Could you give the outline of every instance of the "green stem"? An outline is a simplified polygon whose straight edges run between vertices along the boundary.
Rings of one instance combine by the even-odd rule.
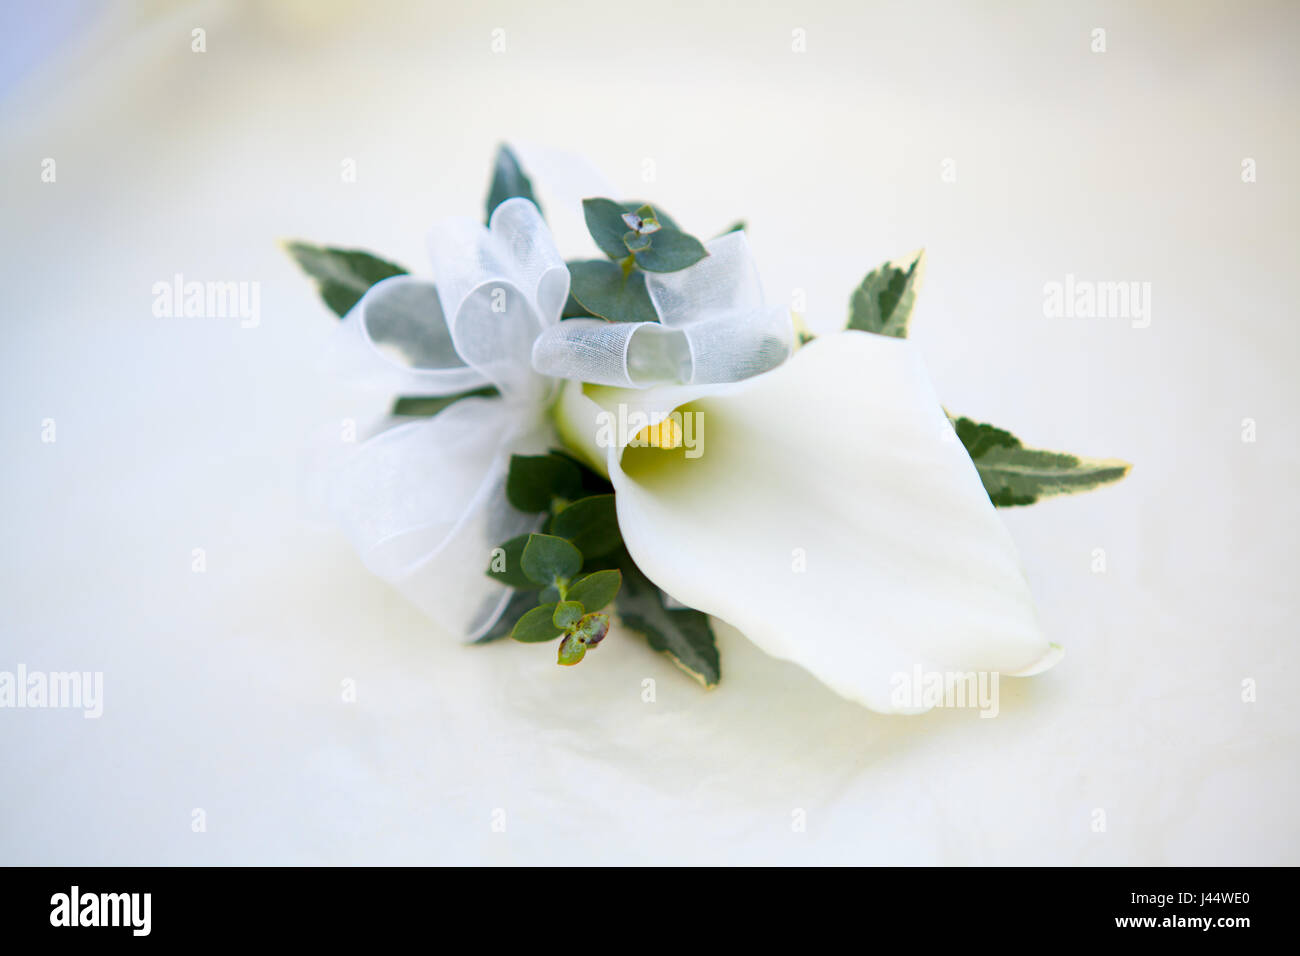
[[[565,448],[604,477],[608,477],[606,450],[597,443],[601,423],[599,417],[603,408],[584,394],[584,385],[576,381],[569,381],[564,383],[561,393],[551,412],[558,436]]]

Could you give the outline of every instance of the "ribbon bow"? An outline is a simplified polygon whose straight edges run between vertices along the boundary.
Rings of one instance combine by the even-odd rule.
[[[466,218],[443,220],[431,232],[429,247],[435,282],[403,274],[375,284],[340,323],[333,355],[334,370],[351,381],[406,396],[449,397],[492,385],[499,395],[463,397],[430,419],[395,426],[362,443],[333,473],[327,491],[328,508],[372,572],[390,582],[441,626],[472,641],[487,631],[502,612],[512,593],[485,574],[492,547],[538,527],[538,517],[515,510],[506,500],[505,485],[511,455],[543,453],[556,443],[548,412],[564,379],[626,387],[735,381],[771,369],[791,354],[793,331],[787,311],[764,305],[756,270],[743,233],[731,233],[708,243],[709,256],[682,272],[647,277],[651,296],[662,323],[617,323],[580,319],[559,321],[569,292],[569,273],[535,204],[517,197],[498,205],[486,227]]]

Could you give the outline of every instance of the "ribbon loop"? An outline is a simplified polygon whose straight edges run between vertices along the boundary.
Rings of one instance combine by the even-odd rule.
[[[652,301],[662,323],[669,326],[686,326],[721,314],[746,313],[763,307],[764,299],[756,265],[744,231],[739,230],[715,238],[706,243],[709,255],[686,269],[670,273],[648,273],[646,285]]]
[[[781,364],[793,351],[793,327],[789,313],[779,306],[765,306],[756,268],[744,232],[734,232],[708,242],[709,257],[680,272],[647,275],[647,288],[661,322],[611,323],[589,319],[569,319],[542,331],[532,350],[533,367],[544,375],[615,387],[640,388],[672,384],[709,384],[742,380]]]
[[[495,621],[511,592],[486,575],[494,546],[536,527],[538,517],[512,509],[506,501],[504,489],[511,453],[543,453],[548,445],[546,428],[538,418],[520,420],[519,410],[498,398],[466,398],[432,418],[397,426],[360,445],[335,473],[329,489],[328,508],[371,572],[389,582],[450,633],[474,641]]]
[[[463,361],[493,383],[510,400],[527,404],[543,399],[551,386],[534,372],[531,362],[533,343],[541,331],[557,323],[568,295],[569,273],[535,204],[525,199],[515,197],[497,206],[487,229],[470,219],[445,220],[432,230],[428,243],[439,295],[455,350]]]
[[[370,288],[340,322],[326,359],[330,372],[355,385],[409,396],[443,396],[480,387],[489,383],[482,373],[463,362],[455,348],[434,283],[408,275],[386,278]]]

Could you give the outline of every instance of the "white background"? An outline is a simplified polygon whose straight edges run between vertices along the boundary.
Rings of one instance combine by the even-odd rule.
[[[481,862],[1300,863],[1296,609],[1298,143],[1297,7],[1283,3],[867,4],[863,3],[361,4],[301,3],[6,4],[0,158],[2,213],[0,667],[104,672],[104,713],[0,710],[0,863]],[[301,520],[299,454],[317,431],[380,412],[387,400],[345,393],[313,369],[334,320],[275,243],[288,236],[368,248],[421,270],[423,234],[437,216],[479,213],[494,145],[508,138],[583,152],[628,192],[654,199],[701,235],[745,217],[771,299],[784,302],[803,289],[815,330],[842,323],[850,289],[872,265],[925,245],[930,269],[912,326],[946,406],[1048,446],[1135,463],[1121,486],[1003,514],[1022,550],[1047,628],[1068,656],[1044,677],[1004,682],[997,720],[963,710],[887,719],[851,704],[719,625],[724,682],[707,694],[632,634],[616,632],[580,668],[556,668],[549,647],[460,647],[367,573],[340,537]],[[180,273],[188,279],[261,283],[261,321],[154,318],[151,285]],[[1152,283],[1152,321],[1044,318],[1043,285],[1066,277]],[[207,53],[190,52],[192,28],[206,28]],[[191,573],[192,549],[206,549],[207,573]],[[57,183],[40,182],[44,158],[57,160]],[[1241,182],[1245,157],[1257,160],[1258,182]],[[341,182],[343,160],[356,160],[357,183]],[[1089,50],[1096,27],[1106,29],[1106,53]],[[643,679],[657,681],[657,702],[642,702]],[[41,442],[43,420],[56,420],[57,442]]]

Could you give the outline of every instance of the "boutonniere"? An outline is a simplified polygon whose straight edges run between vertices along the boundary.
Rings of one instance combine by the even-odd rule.
[[[429,237],[430,269],[421,275],[364,252],[292,242],[287,248],[340,318],[332,359],[340,377],[393,394],[392,423],[359,446],[327,475],[327,506],[370,570],[391,582],[445,630],[473,643],[500,638],[551,644],[560,665],[583,662],[607,638],[612,614],[708,687],[722,678],[710,616],[728,621],[769,654],[798,663],[838,693],[880,712],[913,714],[937,703],[914,693],[918,674],[1025,676],[1051,667],[1061,652],[1041,627],[1014,545],[995,509],[1091,489],[1124,477],[1128,464],[1029,448],[1008,431],[946,412],[906,331],[925,265],[922,253],[875,268],[852,292],[844,331],[813,338],[787,307],[767,303],[743,227],[701,241],[653,202],[590,195],[581,210],[600,257],[564,261],[516,155],[502,146],[490,187],[486,222],[453,218],[435,224]]]

